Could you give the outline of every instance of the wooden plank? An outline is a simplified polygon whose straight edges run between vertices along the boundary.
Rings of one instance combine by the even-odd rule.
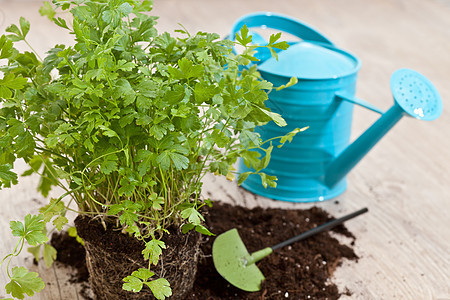
[[[356,54],[363,63],[359,76],[357,96],[385,109],[393,103],[389,87],[389,78],[394,70],[405,67],[418,70],[435,83],[444,101],[444,112],[440,119],[429,123],[406,118],[400,122],[348,176],[349,184],[348,191],[335,200],[312,204],[297,204],[270,200],[252,194],[221,178],[207,176],[204,194],[212,199],[252,207],[256,206],[301,209],[316,205],[337,216],[367,206],[370,212],[364,216],[346,224],[357,237],[355,248],[360,258],[358,263],[345,263],[337,269],[334,280],[343,292],[347,287],[353,294],[341,299],[449,299],[450,257],[449,212],[450,180],[450,120],[448,107],[450,96],[450,0],[374,0],[370,1],[350,0],[335,1],[241,0],[218,1],[200,0],[183,1],[177,0],[156,0],[154,14],[159,16],[159,30],[174,30],[180,21],[191,33],[200,30],[217,32],[224,36],[237,18],[245,13],[264,10],[284,13],[301,19],[319,29],[339,46]],[[15,239],[10,235],[8,222],[13,219],[20,219],[31,210],[37,210],[42,199],[33,191],[37,178],[25,178],[13,189],[0,191],[0,256],[13,247]],[[39,35],[31,41],[40,54],[56,43],[67,43],[70,37],[61,34],[37,14],[40,1],[14,1],[0,0],[0,34],[11,22],[17,22],[19,16],[24,15],[32,22],[32,30]],[[75,287],[67,284],[67,270],[56,267],[43,272],[45,280],[51,284],[36,299],[77,299]],[[378,116],[362,109],[355,109],[353,137],[358,137]],[[5,296],[3,288],[6,280],[3,267],[0,276],[0,296]],[[29,255],[22,255],[17,263],[32,267]],[[23,171],[25,166],[16,166]]]

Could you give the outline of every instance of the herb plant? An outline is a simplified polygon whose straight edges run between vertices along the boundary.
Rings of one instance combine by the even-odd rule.
[[[285,125],[281,116],[271,111],[263,105],[273,85],[261,79],[255,67],[250,65],[256,49],[246,26],[236,36],[236,41],[220,40],[217,34],[200,32],[194,35],[183,29],[177,30],[175,38],[168,33],[158,34],[155,28],[156,18],[144,13],[151,10],[152,3],[148,0],[53,0],[53,5],[46,2],[40,11],[58,26],[72,34],[75,41],[73,46],[57,45],[49,50],[43,60],[31,47],[31,52],[20,52],[13,47],[15,42],[25,42],[30,28],[29,22],[21,18],[18,26],[12,24],[0,38],[0,129],[0,188],[17,184],[18,176],[13,170],[14,161],[22,158],[31,168],[22,175],[40,174],[38,190],[46,197],[54,185],[65,191],[59,198],[53,198],[35,215],[28,214],[23,221],[11,221],[12,235],[19,238],[16,248],[1,261],[7,263],[9,281],[5,290],[15,298],[21,299],[43,289],[44,284],[38,274],[23,267],[10,268],[11,259],[20,253],[26,242],[38,259],[41,246],[46,264],[50,265],[57,253],[47,242],[46,224],[51,223],[60,231],[67,222],[66,213],[71,202],[75,202],[79,213],[98,217],[103,223],[107,217],[115,217],[124,230],[145,243],[144,258],[149,261],[149,268],[137,270],[124,279],[123,289],[137,292],[147,285],[159,300],[171,295],[170,284],[163,278],[153,278],[152,264],[156,265],[165,246],[161,238],[170,224],[181,226],[183,233],[194,230],[204,234],[212,234],[202,223],[203,219],[199,209],[209,202],[201,197],[202,179],[209,172],[235,179],[234,164],[239,156],[260,175],[264,185],[275,186],[275,178],[260,172],[268,164],[273,141],[262,141],[253,128],[271,121]],[[280,34],[271,37],[267,47],[276,55],[273,48],[286,49],[288,45],[279,41]],[[280,146],[301,130],[297,129],[276,141]],[[67,21],[56,14],[60,11],[70,11],[72,18]],[[232,50],[237,44],[244,50],[238,55]],[[238,175],[241,183],[251,172]]]

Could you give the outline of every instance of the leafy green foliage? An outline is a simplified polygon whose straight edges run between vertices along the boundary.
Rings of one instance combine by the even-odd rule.
[[[300,132],[307,130],[310,127],[306,127],[302,128],[297,128],[287,134],[280,139],[280,145],[279,145],[276,147],[281,148],[284,144],[284,143],[288,142],[290,143],[295,135]]]
[[[291,77],[288,83],[284,85],[280,85],[282,86],[276,88],[277,92],[278,91],[282,89],[290,87],[298,83],[298,81],[297,77]]]
[[[45,266],[46,264],[47,268],[51,267],[51,266],[56,259],[57,255],[57,251],[54,247],[47,243],[46,243],[44,244],[43,245],[43,249],[42,256],[44,260]],[[36,260],[37,261],[39,261],[41,256],[41,244],[38,244],[40,245],[34,247],[30,247],[26,250],[32,254]]]
[[[150,260],[150,264],[151,263],[155,265],[158,263],[160,255],[162,254],[162,250],[166,248],[166,246],[164,242],[153,238],[153,239],[148,242],[145,244],[145,248],[142,252],[143,255],[145,260]]]
[[[74,237],[75,237],[77,242],[84,246],[84,242],[80,236],[79,236],[75,227],[69,227],[67,230],[67,231],[69,235],[69,236]]]
[[[287,42],[286,41],[278,42],[277,42],[280,38],[281,37],[281,33],[278,33],[271,36],[270,37],[269,42],[267,46],[269,49],[273,57],[275,57],[277,60],[278,58],[277,52],[273,49],[275,48],[276,49],[286,50],[289,46]],[[290,80],[296,80],[296,78],[294,77]]]
[[[265,109],[261,108],[259,109],[265,114],[269,116],[277,125],[282,127],[287,125],[287,124],[283,118],[279,114],[272,112],[269,111]]]
[[[27,251],[33,255],[34,258],[38,263],[40,259],[41,245],[37,245],[39,246],[29,247],[28,246]]]
[[[39,9],[39,13],[43,16],[47,16],[50,20],[54,20],[53,19],[56,14],[55,10],[54,9],[51,4],[47,1],[46,0],[43,4],[43,6]]]
[[[256,48],[246,25],[236,36],[236,42],[221,40],[217,34],[201,32],[194,34],[179,29],[177,38],[166,32],[159,35],[155,27],[157,18],[144,13],[152,8],[150,0],[52,0],[53,5],[45,1],[40,13],[74,36],[74,45],[55,45],[42,60],[33,50],[21,52],[14,48],[14,42],[22,41],[27,44],[30,23],[22,17],[17,25],[10,25],[0,39],[0,59],[6,62],[0,68],[0,188],[17,184],[17,175],[11,170],[17,158],[23,159],[30,167],[23,175],[40,174],[38,189],[45,197],[55,185],[64,190],[63,194],[42,208],[38,216],[27,215],[24,222],[11,221],[12,234],[20,238],[19,246],[26,241],[31,245],[33,254],[39,254],[42,244],[44,261],[49,264],[54,258],[54,250],[46,245],[45,224],[50,222],[60,231],[66,223],[67,198],[76,203],[79,211],[104,218],[116,217],[122,229],[147,243],[142,255],[152,264],[156,264],[165,246],[161,239],[169,225],[181,226],[184,233],[192,230],[211,235],[199,210],[208,203],[200,195],[203,177],[209,172],[225,176],[231,180],[235,178],[234,164],[240,156],[255,171],[238,175],[238,184],[251,174],[259,174],[264,186],[276,186],[275,178],[262,173],[271,158],[272,140],[280,140],[279,147],[301,130],[295,130],[285,136],[265,141],[253,129],[270,121],[282,126],[287,125],[282,117],[264,106],[273,85],[263,80],[251,62]],[[154,274],[133,273],[124,285],[125,289],[136,291],[147,285],[160,300],[170,294],[170,286],[163,278],[147,281]],[[274,34],[265,46],[276,56],[274,49],[287,49],[287,43],[279,41],[281,34]],[[14,295],[20,295],[17,280],[9,286]],[[62,11],[73,15],[70,22],[57,16]],[[244,49],[240,55],[232,52],[233,45]],[[17,246],[10,258],[21,251]],[[283,87],[296,83],[294,79]]]
[[[6,29],[6,33],[7,32],[13,33],[12,34],[7,36],[11,41],[15,42],[25,40],[26,36],[28,33],[30,29],[30,24],[25,18],[21,17],[19,22],[20,26],[20,28],[14,24],[10,26]]]
[[[56,249],[52,246],[46,243],[43,248],[43,256],[45,264],[48,268],[51,266],[56,259],[57,257],[57,253]]]
[[[134,292],[138,292],[142,290],[143,286],[146,285],[152,290],[152,292],[156,299],[164,299],[171,296],[172,292],[170,287],[170,283],[165,279],[161,278],[154,280],[148,281],[155,274],[147,269],[141,268],[125,278],[124,279],[123,289]]]
[[[26,268],[22,267],[13,267],[12,272],[11,280],[6,286],[6,292],[14,297],[18,299],[25,299],[25,294],[29,296],[33,296],[36,292],[40,292],[44,287],[44,283],[41,278],[39,278],[37,272],[29,272]]]
[[[6,165],[0,165],[0,188],[2,188],[2,186],[9,187],[11,186],[11,182],[13,184],[17,184],[17,174],[16,174],[12,171],[11,170],[11,166],[8,164],[4,164]]]
[[[62,201],[58,201],[58,199],[52,198],[49,204],[45,206],[44,206],[39,210],[43,217],[45,222],[46,222],[50,221],[53,217],[63,215],[65,212],[66,207]]]
[[[188,219],[188,222],[193,225],[200,225],[202,220],[203,222],[204,220],[204,219],[202,215],[194,208],[192,206],[181,211],[181,217],[184,219]]]
[[[35,246],[44,243],[49,240],[45,233],[45,224],[41,215],[33,216],[29,214],[25,218],[25,222],[23,223],[19,221],[11,221],[10,226],[13,235],[25,239],[29,245]]]
[[[195,225],[191,223],[184,223],[182,227],[182,231],[184,234],[188,232],[193,229],[198,232],[205,235],[213,236],[214,234],[209,231],[206,227],[200,224],[199,225]]]
[[[161,278],[145,283],[152,291],[152,292],[157,299],[165,299],[165,297],[170,297],[172,294],[171,287],[170,289],[170,284],[167,280],[163,278]]]
[[[5,59],[10,57],[14,54],[13,47],[13,42],[10,40],[4,35],[0,37],[0,59]]]

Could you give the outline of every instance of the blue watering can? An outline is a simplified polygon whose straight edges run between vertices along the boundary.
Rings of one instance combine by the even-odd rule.
[[[281,148],[274,147],[269,165],[264,170],[265,174],[278,176],[277,188],[263,188],[259,175],[251,175],[241,184],[244,188],[257,194],[273,199],[296,202],[322,201],[336,197],[345,191],[347,184],[345,176],[402,117],[408,115],[421,120],[433,120],[439,117],[442,112],[442,103],[439,93],[430,81],[422,75],[412,70],[406,69],[397,70],[391,77],[390,84],[395,104],[385,112],[362,100],[354,97],[356,85],[357,73],[360,68],[360,60],[348,52],[338,48],[326,37],[310,26],[290,17],[278,14],[264,12],[245,15],[234,24],[231,33],[232,38],[245,24],[252,31],[253,41],[262,45],[267,43],[255,28],[272,29],[288,33],[302,40],[290,43],[292,47],[278,53],[278,60],[274,59],[266,48],[261,48],[256,55],[260,60],[257,67],[262,77],[276,86],[285,85],[291,77],[298,77],[298,84],[282,90],[270,92],[266,105],[272,110],[282,115],[288,125],[282,128],[271,122],[256,129],[264,140],[283,135],[297,128],[309,126],[307,130],[297,135],[290,144],[286,144]],[[353,107],[356,104],[381,114],[380,118],[350,145],[350,139]],[[251,171],[250,167],[239,161],[239,172]]]

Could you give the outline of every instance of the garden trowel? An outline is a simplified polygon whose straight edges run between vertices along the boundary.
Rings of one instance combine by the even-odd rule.
[[[265,277],[256,265],[256,263],[276,250],[293,243],[307,238],[318,233],[328,230],[348,220],[368,211],[367,207],[314,228],[280,243],[274,246],[265,248],[257,251],[250,254],[240,237],[237,229],[232,229],[219,235],[215,240],[213,244],[212,254],[214,265],[219,274],[234,286],[246,291],[252,292],[260,290],[261,284]]]

